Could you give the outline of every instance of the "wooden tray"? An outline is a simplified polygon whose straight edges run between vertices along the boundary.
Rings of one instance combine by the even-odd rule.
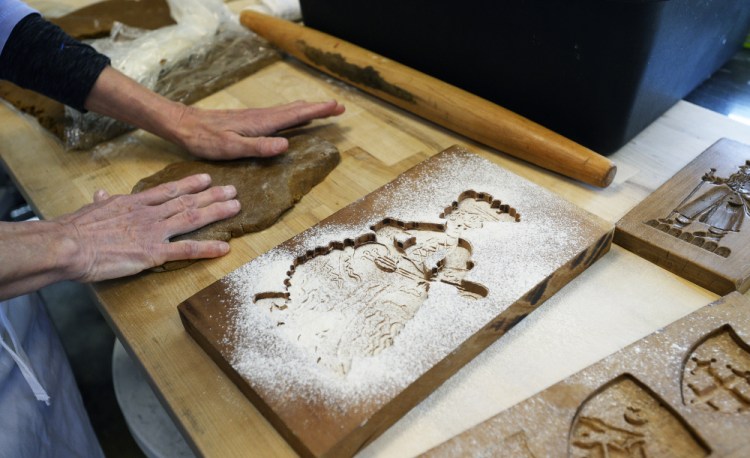
[[[178,305],[185,328],[300,454],[318,456],[351,455],[370,442],[471,359],[608,251],[613,234],[613,226],[543,189],[459,147],[453,147],[416,166],[388,184],[258,258]]]
[[[750,314],[750,300],[734,292],[622,350],[444,443],[424,455],[431,457],[460,456],[574,457],[657,456],[662,457],[750,456]]]
[[[723,295],[735,290],[745,292],[750,286],[750,228],[745,220],[750,218],[750,146],[727,139],[721,139],[700,155],[632,210],[616,224],[615,243],[711,291]]]

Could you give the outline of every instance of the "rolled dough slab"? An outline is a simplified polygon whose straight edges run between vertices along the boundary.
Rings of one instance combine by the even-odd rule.
[[[170,181],[174,181],[198,173],[208,173],[212,178],[212,185],[234,185],[242,208],[239,214],[231,218],[213,223],[198,230],[173,238],[173,240],[228,240],[246,233],[260,231],[272,225],[286,210],[290,208],[333,170],[340,161],[339,152],[333,144],[317,137],[302,135],[291,138],[289,150],[284,154],[271,158],[255,158],[231,161],[192,161],[173,163],[155,174],[140,180],[132,189],[133,194]],[[160,271],[180,269],[195,261],[177,261],[168,263],[154,270]]]

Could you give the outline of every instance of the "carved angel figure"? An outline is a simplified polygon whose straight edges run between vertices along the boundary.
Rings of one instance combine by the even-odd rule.
[[[254,302],[267,311],[276,322],[279,330],[301,347],[311,352],[318,363],[341,375],[348,374],[354,357],[375,355],[391,345],[404,327],[415,315],[428,296],[431,283],[440,282],[453,286],[461,296],[470,300],[486,296],[488,292],[483,285],[465,280],[466,273],[473,268],[470,243],[460,236],[468,229],[481,227],[487,223],[521,220],[515,210],[486,194],[467,191],[440,215],[445,224],[406,222],[388,218],[371,227],[372,232],[357,238],[331,242],[327,247],[317,249],[295,260],[285,281],[285,291],[258,293]]]

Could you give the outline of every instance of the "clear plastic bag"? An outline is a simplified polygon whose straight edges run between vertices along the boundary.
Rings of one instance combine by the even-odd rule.
[[[299,0],[257,0],[252,4],[245,7],[245,8],[291,21],[298,21],[302,19],[301,8]]]
[[[168,0],[172,15],[177,24],[152,31],[146,31],[116,23],[109,37],[89,42],[93,47],[110,58],[114,67],[145,86],[171,99],[185,103],[192,103],[235,82],[274,60],[278,59],[278,53],[269,48],[265,42],[240,25],[236,16],[229,11],[221,0]],[[133,129],[127,124],[90,112],[83,114],[66,106],[65,144],[68,149],[86,149]]]

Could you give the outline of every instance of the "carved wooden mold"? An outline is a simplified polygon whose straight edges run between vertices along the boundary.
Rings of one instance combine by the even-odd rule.
[[[747,456],[750,450],[750,312],[750,300],[735,292],[622,350],[505,411],[428,452],[426,456],[483,456],[660,457]],[[520,447],[519,437],[523,438],[522,454],[509,454]]]
[[[258,258],[178,306],[186,328],[299,453],[318,456],[351,455],[372,440],[460,368],[607,251],[614,231],[611,225],[475,155],[455,146],[415,167],[388,184]]]
[[[486,286],[464,279],[473,266],[470,242],[461,237],[467,230],[502,221],[519,222],[520,217],[515,210],[486,194],[468,191],[461,194],[456,202],[439,215],[445,224],[403,221],[387,218],[370,227],[371,232],[355,238],[332,242],[296,258],[286,275],[283,291],[257,293],[254,302],[268,311],[280,330],[306,348],[312,349],[317,363],[328,367],[337,374],[347,375],[354,356],[374,356],[390,346],[428,298],[431,283],[438,282],[453,286],[460,297],[469,300],[486,297],[488,293]]]
[[[726,294],[734,290],[745,292],[750,286],[750,265],[747,261],[750,251],[750,224],[746,221],[750,215],[750,146],[723,138],[695,159],[618,222],[615,239],[616,243],[683,277],[719,294]]]

